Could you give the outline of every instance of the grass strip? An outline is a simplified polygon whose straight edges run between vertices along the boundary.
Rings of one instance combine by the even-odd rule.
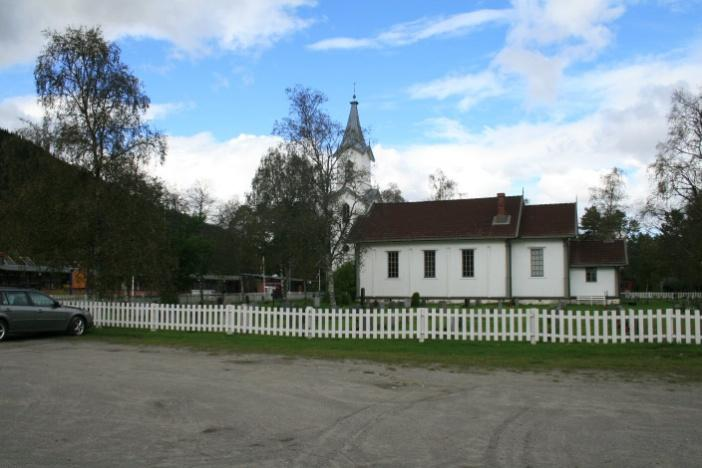
[[[147,345],[186,348],[200,351],[267,354],[307,358],[364,360],[395,365],[410,365],[527,371],[611,371],[637,376],[651,376],[674,381],[702,381],[702,346],[678,344],[646,344],[630,343],[624,344],[540,343],[534,346],[528,343],[516,342],[426,340],[423,344],[415,340],[331,339],[315,339],[254,335],[227,335],[223,333],[164,331],[152,332],[148,330],[125,328],[95,328],[85,338],[129,345]]]

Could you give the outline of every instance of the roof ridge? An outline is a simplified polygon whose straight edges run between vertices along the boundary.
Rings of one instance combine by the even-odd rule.
[[[529,204],[525,204],[525,207],[544,206],[550,206],[569,205],[576,205],[576,203],[574,202],[560,202],[558,203],[549,203]]]
[[[454,202],[465,201],[469,201],[488,200],[497,199],[496,195],[491,197],[463,198],[458,199],[438,200],[422,200],[416,201],[394,202],[381,202],[377,204],[389,205],[394,204],[401,204],[405,205],[410,204],[433,203]],[[505,198],[521,198],[521,195],[508,195],[510,196],[505,196]]]

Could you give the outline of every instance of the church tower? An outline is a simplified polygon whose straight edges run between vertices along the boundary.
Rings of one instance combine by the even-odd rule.
[[[367,191],[371,189],[371,165],[375,160],[371,147],[365,140],[363,135],[358,112],[358,103],[355,93],[350,104],[351,106],[347,124],[339,150],[341,157],[342,166],[349,160],[353,163],[356,170],[361,171],[363,176],[361,182],[357,196],[365,196]]]

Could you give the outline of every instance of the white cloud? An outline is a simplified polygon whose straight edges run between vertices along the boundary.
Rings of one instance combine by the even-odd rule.
[[[522,76],[527,82],[527,97],[529,102],[554,102],[557,92],[557,86],[560,81],[562,73],[566,63],[563,59],[556,57],[548,57],[537,51],[518,48],[504,48],[495,58],[495,62],[503,72],[516,74]]]
[[[0,128],[15,130],[25,125],[21,120],[37,121],[41,119],[43,112],[35,96],[25,95],[6,98],[0,101]]]
[[[242,134],[229,140],[219,141],[209,131],[189,136],[168,136],[168,154],[164,165],[152,165],[150,169],[153,174],[163,179],[174,189],[184,191],[199,181],[204,183],[211,189],[213,196],[222,201],[229,200],[235,197],[243,199],[245,193],[250,190],[251,182],[261,158],[269,148],[276,145],[281,141],[277,137],[265,135],[252,135]]]
[[[148,109],[144,115],[144,120],[150,121],[163,119],[168,116],[181,111],[194,108],[195,104],[191,102],[170,102],[166,103],[151,103]]]
[[[509,10],[491,9],[483,9],[440,18],[425,18],[395,25],[373,37],[365,38],[338,37],[326,39],[311,44],[309,48],[316,50],[347,49],[393,47],[402,46],[415,43],[419,41],[435,37],[463,34],[482,25],[505,20],[509,14]]]
[[[375,151],[377,163],[376,177],[382,185],[395,180],[411,199],[422,199],[428,197],[427,176],[439,167],[458,182],[459,191],[471,196],[486,196],[501,191],[519,192],[522,186],[527,188],[527,197],[533,202],[556,202],[571,201],[577,196],[582,207],[589,202],[589,187],[599,184],[599,177],[614,166],[624,169],[628,186],[629,206],[634,212],[650,192],[647,167],[655,158],[656,144],[666,138],[671,92],[680,86],[698,92],[702,73],[702,62],[695,59],[697,52],[691,49],[682,57],[650,57],[608,68],[600,67],[578,76],[564,76],[562,103],[566,114],[579,117],[562,120],[556,117],[540,122],[523,121],[519,123],[486,128],[472,133],[458,120],[445,117],[426,119],[421,126],[429,138],[440,139],[440,143],[400,147],[379,146]]]
[[[504,18],[509,21],[509,28],[503,47],[492,59],[489,65],[482,72],[460,75],[454,74],[425,83],[419,83],[409,88],[409,95],[416,99],[430,98],[443,99],[449,96],[459,96],[459,109],[466,110],[478,101],[501,95],[514,88],[523,80],[526,84],[526,101],[530,104],[551,104],[556,100],[565,70],[575,63],[594,59],[611,42],[613,35],[608,25],[624,13],[625,9],[622,0],[514,0],[512,10],[504,10]]]
[[[312,0],[204,0],[196,2],[161,0],[122,0],[118,2],[102,2],[90,0],[53,0],[49,2],[38,0],[0,0],[0,67],[33,60],[44,42],[41,31],[45,29],[62,29],[69,25],[101,25],[107,38],[112,40],[124,37],[146,37],[172,42],[179,52],[191,55],[208,53],[215,49],[231,51],[237,51],[268,46],[285,36],[308,26],[312,22],[298,15],[300,7],[312,4]]]
[[[608,25],[622,15],[625,10],[622,0],[570,0],[566,2],[555,0],[514,0],[513,4],[515,12],[514,21],[507,36],[505,46],[495,58],[495,64],[506,73],[513,73],[527,80],[529,99],[539,102],[553,102],[557,93],[562,71],[567,67],[579,61],[593,59],[611,42],[613,35]]]
[[[499,95],[504,92],[500,78],[493,72],[488,70],[477,74],[455,75],[442,78],[425,83],[418,84],[410,87],[409,92],[410,96],[415,99],[421,99],[432,98],[442,100],[454,96],[462,96],[458,106],[462,110],[468,110],[472,105],[481,100],[490,97]]]
[[[39,122],[43,115],[43,109],[35,96],[29,95],[24,95],[5,98],[0,103],[0,127],[14,130],[24,126],[24,121]],[[159,120],[168,116],[181,111],[194,108],[195,104],[191,102],[170,102],[165,103],[152,103],[143,118],[147,121]]]
[[[379,43],[375,39],[363,38],[359,39],[346,37],[336,37],[322,40],[310,45],[309,48],[316,50],[347,49],[379,47]]]
[[[589,188],[599,183],[599,176],[614,166],[625,169],[637,183],[632,184],[630,194],[632,204],[648,192],[646,167],[655,154],[655,142],[665,136],[666,125],[664,115],[648,130],[652,133],[634,148],[627,142],[611,140],[610,135],[631,124],[627,119],[618,120],[605,112],[570,123],[522,123],[485,129],[478,133],[470,133],[457,122],[450,119],[434,120],[435,127],[445,126],[445,131],[433,128],[430,134],[446,136],[451,142],[417,145],[409,147],[373,147],[376,158],[375,177],[381,187],[395,181],[411,200],[420,200],[429,197],[428,175],[440,168],[458,183],[458,191],[468,197],[491,196],[498,192],[520,193],[522,187],[526,188],[526,195],[532,202],[541,203],[573,201],[577,196],[581,203],[588,202]]]
[[[467,142],[471,140],[471,136],[467,129],[457,120],[443,117],[425,119],[420,125],[425,129],[425,136],[435,139],[452,142]]]

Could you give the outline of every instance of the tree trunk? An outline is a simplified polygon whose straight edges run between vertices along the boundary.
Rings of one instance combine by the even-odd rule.
[[[333,269],[330,261],[325,270],[327,285],[327,290],[329,297],[330,305],[332,308],[336,308],[336,303],[334,283]]]

